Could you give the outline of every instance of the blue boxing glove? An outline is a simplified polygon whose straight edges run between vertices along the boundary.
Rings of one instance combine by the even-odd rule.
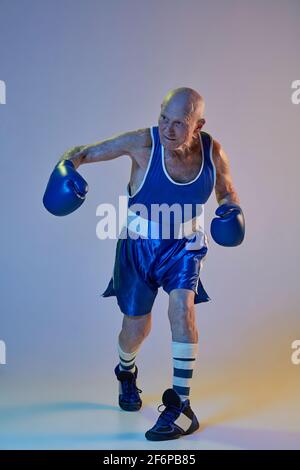
[[[62,160],[57,164],[52,173],[48,182],[43,199],[43,204],[48,211],[54,215],[59,216],[64,216],[70,214],[81,206],[85,199],[88,188],[88,184],[76,170],[74,164],[69,160]]]
[[[239,205],[232,203],[224,203],[219,206],[215,212],[218,217],[212,220],[210,229],[212,237],[215,242],[223,246],[227,246],[231,247],[240,245],[244,239],[245,231],[245,223],[244,216],[242,210]]]

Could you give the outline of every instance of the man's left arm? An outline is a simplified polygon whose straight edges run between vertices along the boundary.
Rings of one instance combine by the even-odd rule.
[[[223,246],[236,246],[242,243],[245,233],[245,221],[243,212],[240,206],[240,201],[237,193],[234,187],[232,177],[230,172],[229,159],[227,155],[218,142],[214,140],[213,143],[213,161],[215,166],[216,172],[215,194],[219,205],[215,213],[219,217],[213,218],[211,225],[211,234],[214,240],[219,244]]]
[[[218,141],[214,140],[213,143],[213,160],[215,165],[216,171],[216,177],[215,192],[216,198],[220,206],[225,202],[232,202],[239,205],[240,201],[237,193],[234,187],[232,178],[230,170],[229,159],[227,155],[222,147]]]

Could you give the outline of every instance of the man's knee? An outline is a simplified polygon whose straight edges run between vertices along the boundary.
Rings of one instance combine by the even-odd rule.
[[[129,316],[124,314],[122,328],[122,332],[128,336],[132,336],[142,338],[146,338],[151,330],[151,312],[146,315],[138,316]]]
[[[197,328],[195,314],[194,297],[194,293],[185,289],[180,289],[172,291],[170,294],[168,315],[170,322],[171,329],[173,334],[179,334],[183,336],[197,336]]]
[[[194,299],[195,294],[193,291],[186,289],[175,289],[170,292],[169,299],[169,315],[170,319],[174,318],[181,318],[187,320],[193,320],[195,312]]]

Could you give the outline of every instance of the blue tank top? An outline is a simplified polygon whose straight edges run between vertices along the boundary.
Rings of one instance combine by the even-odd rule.
[[[203,211],[203,206],[209,198],[214,188],[216,179],[216,173],[215,166],[212,159],[212,154],[213,138],[207,133],[200,130],[199,134],[203,158],[198,175],[191,182],[183,183],[175,182],[169,175],[165,166],[164,155],[164,146],[161,144],[157,125],[150,128],[152,141],[152,147],[147,169],[140,185],[135,194],[130,195],[130,184],[127,185],[128,209],[133,208],[134,205],[141,204],[147,208],[148,216],[148,220],[154,220],[151,209],[153,204],[161,205],[166,204],[169,206],[176,204],[181,206],[183,217],[182,222],[198,215],[199,211]],[[185,212],[185,205],[189,205],[189,210]]]

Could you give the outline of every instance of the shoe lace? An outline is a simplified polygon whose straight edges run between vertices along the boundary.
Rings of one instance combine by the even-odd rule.
[[[133,401],[137,399],[138,398],[138,394],[142,393],[142,390],[138,389],[135,382],[136,381],[126,380],[123,382],[124,392],[130,401]]]
[[[171,405],[167,405],[163,411],[160,410],[161,406],[165,406],[162,404],[158,406],[157,410],[161,413],[157,421],[157,424],[164,425],[168,425],[175,420],[178,416],[180,412],[180,411],[177,406]]]

